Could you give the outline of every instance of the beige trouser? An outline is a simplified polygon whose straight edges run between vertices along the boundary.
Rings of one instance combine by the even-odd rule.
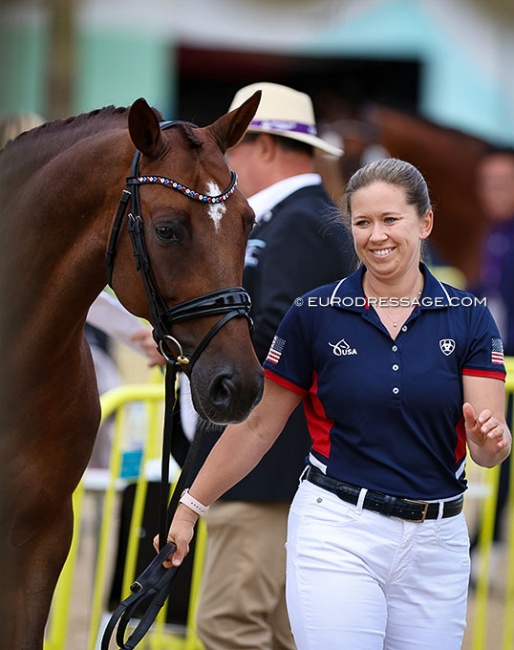
[[[211,506],[206,516],[207,530],[207,553],[198,613],[198,633],[207,650],[295,650],[285,604],[285,544],[289,503],[257,503],[220,501]]]

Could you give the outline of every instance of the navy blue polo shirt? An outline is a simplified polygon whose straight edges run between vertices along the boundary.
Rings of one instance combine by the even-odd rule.
[[[362,286],[363,267],[342,281],[321,287],[296,300],[283,319],[264,364],[266,375],[270,380],[301,394],[312,441],[310,460],[328,475],[345,482],[393,495],[416,499],[444,499],[460,493],[466,488],[465,468],[466,440],[462,414],[463,395],[462,376],[466,374],[505,380],[502,343],[495,323],[487,307],[471,294],[440,283],[422,263],[421,269],[425,277],[424,292],[394,341],[381,322],[376,311],[367,303]]]

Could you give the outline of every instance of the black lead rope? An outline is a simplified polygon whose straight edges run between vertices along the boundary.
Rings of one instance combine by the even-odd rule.
[[[187,484],[192,481],[196,462],[202,445],[203,433],[206,428],[200,427],[193,439],[168,507],[166,508],[169,491],[169,463],[170,459],[174,409],[176,399],[166,400],[163,441],[160,491],[160,504],[159,543],[160,551],[148,566],[136,579],[130,588],[132,593],[120,603],[112,615],[103,633],[101,645],[101,650],[108,650],[110,642],[117,625],[116,640],[119,650],[133,650],[149,630],[169,595],[179,567],[164,568],[163,563],[176,549],[175,544],[167,541],[167,532],[176,510],[181,495]],[[166,395],[175,395],[176,363],[169,361],[166,367]],[[125,639],[127,630],[132,618],[139,616],[139,622],[130,636]]]
[[[167,396],[174,396],[166,400],[162,449],[161,470],[159,539],[160,551],[149,565],[136,579],[130,588],[132,593],[120,603],[112,615],[103,633],[101,645],[101,650],[108,650],[113,633],[117,625],[116,640],[120,650],[133,650],[150,628],[169,595],[171,588],[179,567],[164,568],[163,563],[176,548],[175,544],[167,542],[167,529],[178,504],[181,493],[189,477],[190,469],[194,462],[200,442],[200,438],[191,446],[167,510],[169,487],[169,471],[174,410],[176,401],[175,388],[177,369],[176,363],[170,360],[166,367],[165,391]],[[126,632],[131,620],[136,615],[140,616],[140,621],[130,636],[126,638]]]

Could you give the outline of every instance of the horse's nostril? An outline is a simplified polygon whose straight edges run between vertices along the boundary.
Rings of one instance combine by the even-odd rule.
[[[216,407],[227,408],[231,403],[235,394],[235,385],[231,377],[227,375],[221,375],[212,382],[210,389],[210,397],[211,401]]]

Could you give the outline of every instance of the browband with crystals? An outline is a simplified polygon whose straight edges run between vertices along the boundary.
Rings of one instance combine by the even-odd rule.
[[[251,123],[249,128],[253,127],[267,130],[292,132],[308,134],[309,135],[317,136],[317,130],[315,125],[295,122],[288,120],[253,120]]]
[[[228,188],[221,194],[214,196],[205,195],[191,189],[176,181],[165,177],[155,176],[141,176],[131,177],[127,179],[127,185],[161,184],[165,186],[180,192],[192,199],[198,201],[213,204],[223,203],[229,199],[237,189],[238,178],[235,172],[231,170],[231,182]]]

